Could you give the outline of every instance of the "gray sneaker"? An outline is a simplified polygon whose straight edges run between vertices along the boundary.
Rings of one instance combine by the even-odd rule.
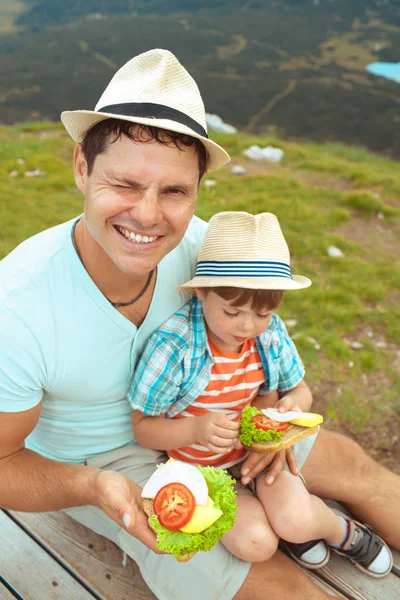
[[[360,570],[371,577],[380,578],[385,576],[391,571],[393,564],[393,558],[390,550],[386,543],[374,532],[370,526],[362,524],[337,511],[334,511],[347,520],[349,525],[349,535],[347,540],[341,548],[330,546],[332,550],[341,555],[345,556]]]
[[[296,544],[287,542],[280,539],[280,543],[288,554],[290,555],[295,562],[308,569],[314,570],[319,569],[326,565],[330,558],[330,552],[329,548],[323,540],[313,540],[303,543]]]

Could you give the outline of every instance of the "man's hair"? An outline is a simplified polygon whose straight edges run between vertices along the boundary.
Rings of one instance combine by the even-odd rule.
[[[213,292],[225,300],[231,302],[232,306],[240,307],[250,303],[251,309],[259,312],[263,310],[273,310],[277,308],[283,299],[284,292],[281,290],[258,290],[226,286],[222,286],[218,287],[201,287],[206,296],[209,292]]]
[[[92,172],[93,166],[97,155],[105,151],[108,145],[116,141],[123,135],[135,142],[147,143],[156,142],[166,145],[174,145],[181,150],[193,146],[198,157],[199,171],[199,182],[207,169],[209,159],[209,155],[205,147],[200,140],[191,136],[171,131],[118,119],[111,118],[99,122],[88,131],[82,143],[83,152],[87,163],[88,175]]]

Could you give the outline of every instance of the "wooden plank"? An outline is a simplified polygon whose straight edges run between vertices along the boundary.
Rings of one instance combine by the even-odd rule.
[[[392,552],[394,561],[394,565],[392,570],[400,579],[400,551],[394,550],[392,548]]]
[[[106,600],[125,600],[130,597],[139,600],[157,600],[145,583],[135,562],[128,557],[123,567],[123,552],[112,542],[90,530],[63,513],[53,512],[37,514],[31,513],[13,513],[12,516],[50,553],[72,574],[89,588],[100,598]]]
[[[0,600],[16,600],[16,597],[3,585],[2,585],[0,581]]]
[[[312,580],[314,584],[320,588],[326,593],[331,596],[332,596],[341,600],[348,600],[348,597],[343,595],[339,592],[326,583],[316,575],[313,571],[305,569],[301,570]]]
[[[93,600],[93,596],[85,589],[15,523],[4,512],[0,511],[1,549],[1,574],[10,586],[15,591],[26,600],[85,600]]]
[[[325,567],[317,571],[316,575],[334,588],[341,591],[346,597],[356,600],[398,600],[400,597],[400,578],[396,574],[392,573],[381,579],[377,579],[366,575],[357,569],[347,559],[332,552],[330,561]]]

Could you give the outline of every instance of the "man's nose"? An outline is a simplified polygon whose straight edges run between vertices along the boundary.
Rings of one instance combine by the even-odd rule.
[[[130,214],[131,218],[140,223],[144,229],[157,225],[161,222],[161,211],[159,201],[159,195],[157,190],[149,188],[141,193],[140,197],[136,199],[130,210]]]

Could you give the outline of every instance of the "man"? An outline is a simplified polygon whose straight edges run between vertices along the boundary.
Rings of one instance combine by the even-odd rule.
[[[65,509],[74,518],[111,539],[136,560],[149,587],[161,600],[187,596],[194,600],[211,597],[259,600],[290,597],[294,588],[298,600],[327,598],[286,558],[278,554],[266,563],[251,565],[233,557],[220,544],[208,553],[200,553],[183,567],[170,556],[155,554],[155,539],[140,508],[140,489],[164,455],[141,447],[134,443],[126,394],[137,358],[148,336],[185,301],[174,288],[191,277],[205,224],[193,216],[199,183],[204,172],[217,168],[230,160],[225,151],[207,138],[203,104],[195,82],[169,51],[152,50],[131,60],[115,75],[93,111],[71,111],[61,115],[66,129],[77,142],[73,160],[76,184],[85,197],[84,215],[39,234],[18,246],[0,265],[0,478],[8,484],[0,487],[0,507],[33,512]],[[400,499],[399,480],[367,458],[355,443],[325,431],[317,442],[304,473],[312,492],[343,501],[360,517],[369,520],[393,546],[400,538],[395,512]],[[252,477],[263,467],[261,458],[253,455],[244,466],[243,476]],[[277,476],[285,458],[277,454],[268,476]]]

